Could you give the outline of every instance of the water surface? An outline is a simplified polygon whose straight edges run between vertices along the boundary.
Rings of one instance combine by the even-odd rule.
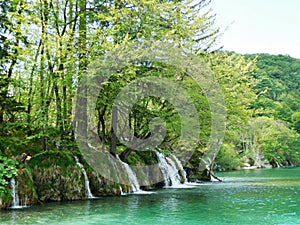
[[[289,169],[280,169],[258,170],[240,171],[221,173],[217,174],[225,181],[221,183],[215,182],[196,185],[191,188],[180,188],[176,189],[172,188],[157,190],[153,194],[143,195],[129,195],[114,197],[109,197],[84,201],[67,202],[63,203],[49,203],[42,205],[34,206],[21,210],[9,210],[0,212],[0,224],[120,224],[213,224],[256,224],[300,224],[300,168],[291,168]]]

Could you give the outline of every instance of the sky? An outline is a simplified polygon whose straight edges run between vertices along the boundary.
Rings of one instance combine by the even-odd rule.
[[[223,46],[223,49],[233,51],[244,54],[249,53],[264,53],[289,55],[292,57],[300,59],[300,0],[212,0],[210,7],[212,8],[213,12],[217,14],[216,21],[216,25],[220,27],[223,34],[220,38],[218,46]]]

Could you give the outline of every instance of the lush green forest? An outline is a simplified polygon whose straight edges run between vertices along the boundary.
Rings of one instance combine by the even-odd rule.
[[[273,167],[299,165],[299,112],[300,104],[299,100],[300,90],[299,86],[300,80],[300,60],[292,58],[288,56],[278,55],[259,54],[257,55],[245,55],[244,58],[253,62],[256,65],[250,76],[253,83],[250,90],[255,94],[248,108],[249,116],[246,120],[248,124],[238,127],[241,129],[237,135],[236,141],[232,142],[234,139],[230,140],[228,145],[225,143],[218,157],[221,168],[237,168],[240,163],[248,163],[251,165],[263,166],[264,162],[270,163]],[[250,99],[243,95],[241,99],[245,98]],[[231,53],[228,55],[235,55]]]
[[[65,168],[74,162],[73,155],[77,156],[83,161],[75,137],[75,130],[79,125],[84,132],[88,132],[87,121],[78,120],[74,126],[74,118],[82,118],[73,111],[76,106],[86,107],[86,99],[76,97],[90,65],[110,52],[134,42],[141,44],[147,41],[159,41],[179,47],[196,56],[200,63],[204,63],[214,77],[214,82],[220,86],[224,97],[226,116],[225,136],[218,154],[211,157],[206,167],[221,170],[235,169],[252,166],[259,167],[296,166],[300,164],[300,60],[281,55],[277,56],[264,54],[254,55],[241,55],[216,49],[216,41],[219,37],[218,30],[214,25],[215,15],[207,8],[208,0],[192,1],[188,4],[178,1],[88,1],[84,0],[52,1],[14,1],[0,1],[0,126],[0,193],[8,192],[9,180],[17,174],[17,169],[25,169],[34,182],[40,182],[41,178],[37,175],[40,168],[48,168],[56,166]],[[209,141],[212,124],[212,115],[206,93],[182,68],[159,61],[150,62],[138,57],[119,70],[112,70],[109,78],[103,83],[92,112],[95,127],[93,132],[101,142],[97,147],[100,151],[105,148],[114,156],[118,154],[123,161],[131,165],[150,165],[158,161],[152,151],[138,151],[134,149],[140,146],[128,146],[113,133],[114,128],[123,129],[118,121],[122,120],[122,115],[116,118],[113,105],[120,92],[134,81],[150,76],[159,79],[163,76],[186,90],[196,110],[200,129],[196,142],[192,145],[188,143],[181,143],[180,150],[190,155],[190,161],[184,165],[190,179],[201,179],[203,171],[199,169],[201,158],[211,147]],[[134,136],[142,140],[153,135],[152,118],[160,117],[166,124],[166,135],[159,145],[152,147],[166,155],[172,153],[180,141],[183,123],[180,115],[170,99],[147,94],[139,90],[142,97],[132,106],[128,123]],[[91,177],[92,169],[85,164]],[[125,130],[120,137],[126,139]],[[150,88],[150,84],[145,83],[145,89]],[[186,97],[178,94],[177,99]],[[191,127],[188,120],[184,120]],[[22,158],[24,152],[26,157]]]

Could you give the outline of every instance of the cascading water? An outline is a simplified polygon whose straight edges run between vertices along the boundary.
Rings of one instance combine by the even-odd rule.
[[[83,166],[80,162],[77,156],[74,156],[76,163],[80,168],[84,176],[85,186],[86,197],[89,199],[94,198],[94,197],[90,189],[89,181],[86,171]]]
[[[126,163],[122,161],[121,160],[117,154],[117,159],[121,162],[125,169],[127,173],[130,183],[133,193],[141,192],[139,183],[138,182],[136,175],[129,165]]]
[[[88,142],[88,146],[94,150],[98,151],[98,149],[89,143]],[[119,185],[120,194],[123,195],[125,195],[125,193],[124,193],[121,185]],[[116,165],[115,161],[111,158],[111,155],[108,156],[108,157],[110,160],[114,165],[115,167]],[[118,159],[120,160],[119,157]],[[118,178],[119,180],[119,177]]]
[[[180,161],[175,155],[171,155],[170,157],[166,157],[162,154],[158,152],[156,152],[159,167],[163,175],[165,188],[166,187],[178,187],[182,186],[181,179],[179,172],[180,171],[182,176],[184,176],[184,183],[188,182],[187,181],[186,174]],[[170,159],[173,158],[174,160]]]
[[[170,180],[169,176],[168,167],[169,167],[165,159],[164,155],[158,152],[156,152],[159,167],[163,175],[164,183],[165,187],[171,186],[170,185]]]
[[[19,201],[19,197],[17,192],[16,189],[15,184],[15,180],[13,177],[10,182],[12,195],[13,199],[12,205],[11,208],[16,208],[20,207]]]
[[[133,193],[134,192],[139,192],[140,190],[140,186],[137,179],[136,175],[127,163],[122,162],[122,163],[124,166],[128,175],[131,185]]]
[[[122,187],[120,183],[120,178],[118,174],[117,177],[119,185],[120,195],[125,195],[125,193],[123,191]],[[108,157],[109,158],[116,168],[117,168],[117,166],[116,162],[109,153],[107,154],[109,154]],[[120,162],[121,161],[118,156],[117,154],[117,158]]]
[[[167,162],[169,166],[168,166],[170,181],[171,179],[171,186],[176,186],[181,185],[181,181],[180,174],[179,176],[178,170],[174,161],[170,158],[168,157],[164,157],[166,158],[166,162]]]
[[[10,181],[11,190],[12,196],[13,199],[12,204],[10,208],[13,209],[20,209],[25,208],[28,206],[25,204],[23,205],[20,201],[20,200],[16,187],[16,181],[13,177]],[[26,203],[27,198],[25,195],[25,200],[24,202]]]
[[[172,155],[172,156],[177,164],[177,166],[178,166],[182,176],[183,176],[184,180],[184,183],[187,183],[188,182],[187,177],[186,171],[185,171],[181,162],[175,155]]]

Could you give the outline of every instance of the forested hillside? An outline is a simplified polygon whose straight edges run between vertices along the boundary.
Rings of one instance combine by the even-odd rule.
[[[239,137],[240,142],[235,144],[236,152],[231,152],[232,158],[230,157],[230,150],[223,149],[219,155],[218,159],[222,166],[234,168],[241,162],[261,166],[264,160],[270,163],[273,167],[299,165],[300,145],[299,133],[300,117],[300,60],[288,56],[280,55],[256,54],[258,55],[245,55],[245,58],[254,62],[256,66],[251,75],[254,85],[251,87],[255,94],[255,98],[248,109],[251,114],[249,118],[248,124]],[[244,96],[241,98],[248,98]]]

